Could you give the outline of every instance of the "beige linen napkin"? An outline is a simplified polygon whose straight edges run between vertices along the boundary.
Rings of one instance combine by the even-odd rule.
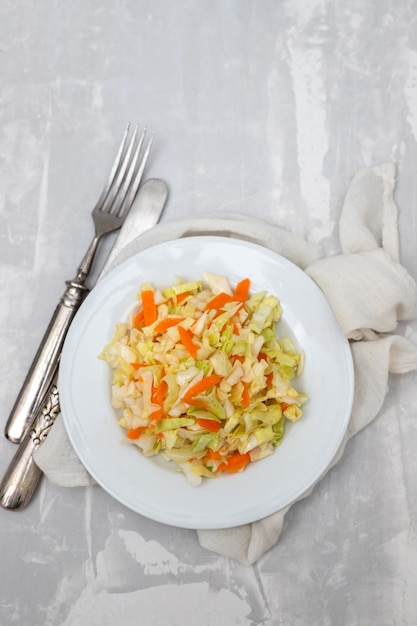
[[[316,246],[285,230],[255,219],[234,215],[161,224],[139,237],[120,253],[113,267],[138,252],[161,241],[202,234],[231,236],[249,240],[276,251],[301,267],[321,287],[331,304],[346,337],[350,340],[355,370],[355,393],[352,413],[346,436],[329,469],[341,458],[347,440],[357,433],[374,419],[381,408],[388,389],[388,377],[390,373],[398,374],[417,369],[417,346],[396,331],[400,322],[417,318],[417,285],[399,262],[397,210],[393,197],[395,182],[395,166],[391,163],[360,170],[354,178],[347,193],[340,221],[340,234],[341,254],[322,258]],[[287,507],[260,521],[230,529],[197,531],[202,547],[251,565],[277,542],[283,527]],[[60,416],[45,442],[37,451],[34,458],[50,481],[63,486],[77,486],[90,484],[94,482],[80,463],[67,438],[62,420]]]

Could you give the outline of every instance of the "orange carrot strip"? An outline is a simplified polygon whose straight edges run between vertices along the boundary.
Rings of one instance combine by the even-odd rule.
[[[211,432],[215,433],[219,431],[221,427],[221,423],[214,420],[201,418],[197,418],[196,422],[199,425],[203,428]]]
[[[178,326],[178,329],[181,341],[186,349],[193,358],[197,357],[197,352],[198,348],[193,342],[193,335],[187,330],[181,326]]]
[[[163,402],[167,389],[167,385],[166,381],[162,381],[157,385],[152,384],[151,401],[159,406],[158,410],[152,413],[152,423],[154,424],[158,422],[163,416]]]
[[[273,378],[273,374],[272,372],[266,375],[266,382],[269,387],[272,383]]]
[[[223,458],[220,453],[220,452],[212,450],[210,447],[208,450],[208,454],[211,460],[220,460]]]
[[[183,397],[184,402],[191,404],[195,396],[200,394],[207,390],[211,387],[217,384],[222,380],[221,376],[215,374],[211,374],[213,375],[207,376],[198,382],[193,385],[186,393]]]
[[[186,318],[182,317],[167,317],[162,319],[155,325],[154,330],[157,332],[164,332],[169,328],[178,324]]]
[[[234,301],[233,297],[223,292],[221,292],[209,301],[206,305],[204,310],[208,310],[213,309],[218,310],[224,307],[226,304]]]
[[[242,407],[246,407],[249,406],[250,402],[250,396],[249,392],[248,385],[247,383],[242,381],[243,386],[243,390],[241,399],[241,403]]]
[[[227,465],[226,463],[222,463],[217,467],[216,472],[217,473],[224,471],[226,469]]]
[[[144,430],[146,428],[142,426],[141,426],[134,428],[130,428],[127,433],[127,438],[134,440],[139,438],[139,437]]]
[[[249,453],[243,454],[235,453],[228,459],[225,469],[226,473],[234,473],[242,471],[250,461],[250,457]]]
[[[147,326],[155,322],[157,318],[157,309],[154,298],[154,292],[150,289],[145,289],[147,290],[142,290],[141,294],[145,325]]]
[[[208,448],[206,455],[202,458],[202,462],[205,464],[209,461],[215,461],[222,460],[224,457],[221,456],[219,451],[215,451],[210,448]]]
[[[184,399],[184,400],[188,405],[194,406],[198,408],[208,409],[209,407],[208,403],[198,398],[190,397],[192,398]]]
[[[231,359],[233,363],[234,364],[236,360],[240,362],[240,363],[244,363],[245,359],[246,358],[242,355],[233,355],[231,358]]]
[[[284,402],[281,403],[281,408],[283,412],[290,406],[288,403]]]
[[[144,320],[144,313],[142,308],[134,317],[132,323],[134,328],[136,328],[140,326]]]
[[[165,380],[161,380],[158,387],[157,397],[160,402],[162,403],[165,398],[166,395],[168,390],[168,385],[166,381]]]
[[[240,301],[240,302],[244,302],[247,300],[249,292],[250,286],[250,279],[246,278],[245,278],[238,283],[236,287],[234,295],[234,299]]]
[[[171,297],[167,300],[167,304],[172,307],[174,307],[184,302],[189,295],[191,295],[191,292],[184,292],[182,293]]]
[[[174,299],[175,299],[176,304],[181,304],[190,294],[190,292],[183,292],[183,293],[176,295]]]

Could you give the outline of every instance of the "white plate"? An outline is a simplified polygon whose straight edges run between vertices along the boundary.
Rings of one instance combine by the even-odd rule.
[[[274,252],[249,242],[225,237],[200,236],[166,242],[143,251],[121,264],[99,283],[85,300],[69,330],[61,358],[59,381],[60,399],[65,425],[72,444],[83,465],[106,491],[130,509],[157,521],[185,528],[208,529],[231,527],[258,520],[297,500],[322,476],[336,453],[345,433],[351,411],[353,395],[353,370],[351,352],[327,301],[319,288],[302,270]],[[295,386],[309,395],[302,420],[287,427],[283,442],[273,455],[249,466],[241,473],[204,481],[200,487],[192,487],[172,463],[168,465],[156,458],[145,458],[136,447],[121,444],[123,433],[116,423],[116,413],[110,403],[110,372],[109,365],[96,357],[111,338],[116,323],[125,319],[143,282],[150,282],[157,286],[169,286],[180,276],[188,281],[201,278],[204,271],[227,275],[232,284],[245,277],[251,278],[253,291],[265,290],[278,296],[283,308],[283,318],[277,329],[280,336],[291,335],[298,348],[305,351],[305,369]]]

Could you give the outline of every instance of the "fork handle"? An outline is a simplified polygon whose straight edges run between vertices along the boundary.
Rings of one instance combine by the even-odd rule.
[[[75,279],[66,282],[67,287],[52,317],[17,398],[5,428],[5,436],[14,443],[20,443],[30,427],[36,414],[40,408],[48,390],[58,369],[58,364],[63,344],[69,327],[77,311],[88,292],[87,288],[84,283],[86,277],[84,271],[79,271]]]
[[[0,503],[3,508],[15,511],[22,509],[28,504],[34,492],[42,474],[41,470],[34,461],[33,454],[48,434],[60,410],[58,389],[55,380],[48,392],[48,401],[41,411],[39,411],[31,427],[26,434],[14,457],[9,465],[0,485]]]

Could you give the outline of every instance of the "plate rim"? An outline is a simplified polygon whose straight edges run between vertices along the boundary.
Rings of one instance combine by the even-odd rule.
[[[79,449],[69,418],[69,413],[62,411],[63,420],[67,434],[77,456],[82,464],[98,484],[113,498],[131,510],[148,518],[158,522],[184,528],[203,529],[211,529],[233,527],[256,521],[281,509],[292,504],[309,491],[323,476],[327,472],[345,437],[349,422],[352,409],[355,383],[353,358],[348,339],[343,334],[334,312],[327,298],[322,290],[306,272],[292,261],[272,249],[255,242],[249,241],[235,236],[211,235],[198,234],[166,240],[138,251],[120,263],[104,276],[86,298],[76,315],[65,340],[59,373],[58,385],[60,390],[60,396],[63,400],[63,407],[66,403],[66,395],[64,378],[69,360],[67,356],[68,348],[80,322],[86,314],[88,303],[97,296],[97,290],[101,291],[137,259],[140,259],[148,254],[154,254],[163,249],[186,242],[185,246],[198,242],[198,244],[209,243],[233,244],[241,248],[248,248],[275,259],[285,266],[289,267],[309,282],[320,296],[322,302],[333,318],[339,331],[337,340],[343,348],[343,355],[349,379],[349,387],[347,391],[348,400],[337,441],[333,446],[333,451],[327,460],[327,464],[322,467],[319,475],[313,477],[283,505],[273,510],[261,511],[258,516],[255,512],[245,514],[241,519],[209,521],[190,519],[184,519],[177,515],[159,514],[148,507],[133,507],[129,499],[122,495],[113,492],[98,474]],[[182,480],[187,480],[181,475]]]

